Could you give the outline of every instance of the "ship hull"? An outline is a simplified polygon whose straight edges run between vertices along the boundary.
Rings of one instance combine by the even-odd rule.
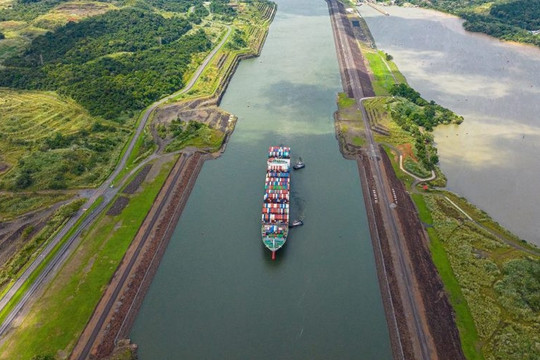
[[[269,147],[267,163],[267,169],[265,181],[265,193],[263,199],[263,203],[261,219],[261,235],[264,246],[272,252],[272,258],[275,258],[275,252],[284,246],[287,240],[289,223],[290,177],[290,148],[286,147],[275,147]]]

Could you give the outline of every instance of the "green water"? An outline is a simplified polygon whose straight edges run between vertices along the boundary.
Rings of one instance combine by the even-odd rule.
[[[241,62],[222,102],[222,107],[238,116],[239,121],[225,153],[219,160],[206,162],[141,309],[131,335],[138,345],[141,359],[391,359],[389,339],[377,281],[372,249],[356,164],[341,157],[334,135],[332,115],[336,108],[335,97],[341,86],[327,7],[325,1],[279,0],[279,7],[261,57]],[[260,218],[267,146],[281,144],[291,146],[294,156],[302,156],[307,168],[294,173],[292,179],[292,218],[304,217],[305,226],[291,230],[288,241],[273,263],[260,238]]]

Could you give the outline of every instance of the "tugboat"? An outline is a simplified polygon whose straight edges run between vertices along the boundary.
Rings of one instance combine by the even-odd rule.
[[[301,226],[303,225],[303,221],[299,219],[297,219],[293,221],[289,226],[289,228],[293,228],[296,227]]]
[[[301,169],[305,167],[305,163],[303,162],[301,157],[300,156],[298,163],[297,161],[295,165],[293,165],[293,169],[296,170],[297,170]]]

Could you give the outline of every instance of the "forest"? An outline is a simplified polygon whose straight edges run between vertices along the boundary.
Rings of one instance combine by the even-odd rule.
[[[403,98],[403,100],[392,99],[388,101],[390,112],[393,119],[401,128],[411,134],[415,140],[415,153],[422,164],[427,170],[434,170],[436,165],[439,161],[436,148],[432,136],[429,132],[439,124],[462,123],[463,117],[457,115],[451,111],[437,104],[433,101],[429,102],[421,97],[419,93],[405,83],[395,84],[390,90],[390,94],[395,97]]]
[[[202,30],[186,36],[192,25],[186,20],[178,17],[166,18],[149,10],[126,8],[85,19],[77,23],[71,22],[53,31],[35,38],[28,49],[22,54],[5,59],[4,65],[7,67],[0,71],[0,86],[22,89],[54,90],[61,94],[70,96],[89,110],[91,114],[110,119],[119,119],[145,107],[163,96],[181,88],[183,84],[182,79],[193,54],[208,50],[211,46],[211,41]]]
[[[540,46],[540,6],[540,0],[522,0],[508,1],[498,0],[494,1],[486,0],[434,0],[430,1],[418,0],[397,0],[396,4],[402,4],[407,2],[451,13],[459,16],[466,20],[464,24],[464,28],[469,31],[480,32],[503,39],[528,43]]]

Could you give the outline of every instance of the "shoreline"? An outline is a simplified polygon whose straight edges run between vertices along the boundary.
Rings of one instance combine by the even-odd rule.
[[[429,238],[418,217],[415,206],[407,191],[394,172],[389,158],[379,145],[367,143],[371,150],[364,145],[358,146],[347,143],[340,133],[335,132],[344,158],[356,158],[363,191],[382,300],[385,311],[393,355],[394,359],[465,359],[463,352],[453,310],[441,279],[431,258],[429,248]],[[330,12],[343,88],[348,95],[357,101],[357,106],[363,111],[363,105],[358,103],[358,94],[350,95],[353,86],[359,86],[363,97],[370,92],[371,80],[367,73],[362,54],[352,59],[353,68],[349,70],[351,60],[343,48],[349,46],[356,47],[356,34],[351,28],[350,20],[346,17],[343,6],[338,3],[338,12],[343,23],[343,31],[334,15],[332,0],[327,0]],[[353,45],[342,44],[338,34],[341,30]],[[387,202],[391,202],[402,211],[387,209]],[[359,72],[355,85],[350,82],[355,76],[354,72]],[[366,125],[366,140],[370,140],[368,130]]]
[[[523,344],[539,339],[530,325],[536,326],[535,309],[525,304],[532,291],[527,289],[520,290],[520,295],[509,302],[505,295],[509,288],[520,287],[516,282],[507,281],[512,277],[530,278],[532,283],[537,283],[531,269],[538,266],[540,253],[534,243],[521,240],[468,200],[446,188],[440,180],[430,181],[428,189],[401,170],[399,166],[400,150],[392,147],[389,143],[400,143],[400,131],[379,133],[378,128],[392,129],[397,123],[386,111],[383,101],[369,103],[366,128],[378,133],[378,142],[386,149],[381,157],[387,164],[388,174],[396,176],[405,187],[408,209],[403,206],[404,201],[396,198],[402,193],[400,185],[391,185],[394,199],[383,199],[383,202],[392,202],[390,211],[400,215],[400,222],[413,220],[413,216],[406,216],[403,211],[416,215],[414,221],[404,226],[411,230],[424,231],[426,240],[425,250],[421,248],[411,236],[404,237],[402,254],[408,252],[414,267],[421,269],[428,265],[433,268],[443,286],[437,291],[432,277],[419,279],[418,288],[424,299],[425,308],[437,338],[444,340],[445,333],[449,343],[451,336],[447,327],[431,318],[447,313],[452,315],[442,320],[455,322],[453,328],[458,327],[456,344],[468,359],[476,358],[507,357],[516,354],[524,356],[529,352]],[[345,157],[354,156],[362,148],[352,145],[362,145],[365,151],[372,154],[365,145],[366,141],[361,141],[351,136],[352,120],[362,123],[362,119],[351,117],[354,108],[344,94],[339,94],[336,129],[345,131],[336,134]],[[369,67],[375,81],[393,71],[380,71],[375,61]],[[492,38],[493,46],[510,49]],[[501,341],[510,334],[514,334],[512,343]],[[438,304],[442,297],[446,299],[444,307]],[[454,359],[445,350],[443,358]],[[384,277],[382,281],[381,292],[385,292]],[[374,241],[374,252],[378,251],[378,243]],[[419,260],[432,259],[421,265]],[[375,203],[379,194],[373,193]],[[524,53],[529,50],[514,48]],[[440,297],[429,297],[439,292]],[[438,173],[444,181],[444,176],[438,169]],[[415,254],[415,248],[423,251]],[[385,310],[390,306],[385,302]]]
[[[220,149],[212,153],[196,150],[190,153],[182,152],[164,183],[136,236],[130,245],[122,261],[79,338],[71,354],[69,359],[105,358],[111,355],[118,348],[125,348],[130,342],[128,337],[144,298],[159,267],[160,262],[188,200],[205,160],[219,158],[224,152],[235,127],[233,123],[232,129],[225,133]],[[264,32],[262,38],[258,39],[258,46],[252,54],[235,54],[234,59],[222,78],[213,95],[196,98],[202,102],[214,102],[218,107],[233,76],[242,60],[260,56],[269,31],[270,24]],[[272,13],[267,21],[272,22],[278,5],[273,5]],[[136,345],[129,345],[132,352],[136,350]]]
[[[439,16],[449,18],[454,18],[460,20],[461,24],[461,29],[465,32],[472,35],[476,35],[489,38],[489,39],[497,41],[502,44],[510,44],[512,45],[535,49],[538,51],[540,50],[540,46],[538,46],[528,42],[521,42],[514,40],[508,40],[497,37],[483,32],[477,31],[472,31],[465,29],[463,25],[467,20],[463,18],[458,15],[448,12],[444,11],[444,9],[439,9],[431,7],[425,7],[417,5],[407,6],[406,4],[400,5],[390,5],[390,6],[377,3],[378,6],[382,6],[386,8],[396,7],[397,8],[411,8],[420,9],[431,12],[436,12]]]

